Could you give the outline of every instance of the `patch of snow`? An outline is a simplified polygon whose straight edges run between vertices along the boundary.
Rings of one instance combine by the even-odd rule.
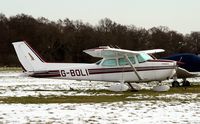
[[[200,111],[199,113],[200,106],[199,102],[195,103],[193,102],[189,103],[171,102],[170,103],[159,101],[153,101],[149,102],[145,101],[137,101],[133,102],[126,102],[108,103],[86,104],[0,104],[0,122],[5,123],[120,123],[146,123],[180,123],[184,124],[191,123],[200,123]]]

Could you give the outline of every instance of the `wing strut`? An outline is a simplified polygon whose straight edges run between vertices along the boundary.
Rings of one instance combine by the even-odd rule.
[[[134,72],[138,78],[140,80],[138,81],[142,80],[142,78],[138,73],[136,69],[133,65],[131,61],[130,60],[126,54],[125,56],[126,60],[128,61],[130,66],[131,66],[134,71]]]

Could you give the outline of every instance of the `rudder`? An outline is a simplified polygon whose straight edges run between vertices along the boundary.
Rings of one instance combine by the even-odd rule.
[[[35,71],[39,71],[44,69],[44,62],[38,54],[24,41],[18,41],[20,42],[16,42],[12,43],[14,47],[18,58],[24,69],[29,72]]]

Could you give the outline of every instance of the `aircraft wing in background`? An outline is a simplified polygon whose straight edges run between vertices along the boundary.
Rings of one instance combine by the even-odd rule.
[[[187,70],[180,67],[179,66],[176,72],[178,78],[187,78],[200,77],[200,75],[199,74],[187,71]]]

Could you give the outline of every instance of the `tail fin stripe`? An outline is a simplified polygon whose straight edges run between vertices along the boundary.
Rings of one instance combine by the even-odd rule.
[[[21,64],[25,71],[26,70],[28,72],[39,71],[44,70],[46,67],[46,63],[44,63],[44,60],[39,56],[40,55],[36,53],[35,50],[33,50],[30,46],[29,44],[24,41],[20,41],[12,43],[13,44],[18,58]]]
[[[42,62],[45,62],[43,58],[42,60],[42,57],[29,45],[25,40],[24,42],[31,50]]]

